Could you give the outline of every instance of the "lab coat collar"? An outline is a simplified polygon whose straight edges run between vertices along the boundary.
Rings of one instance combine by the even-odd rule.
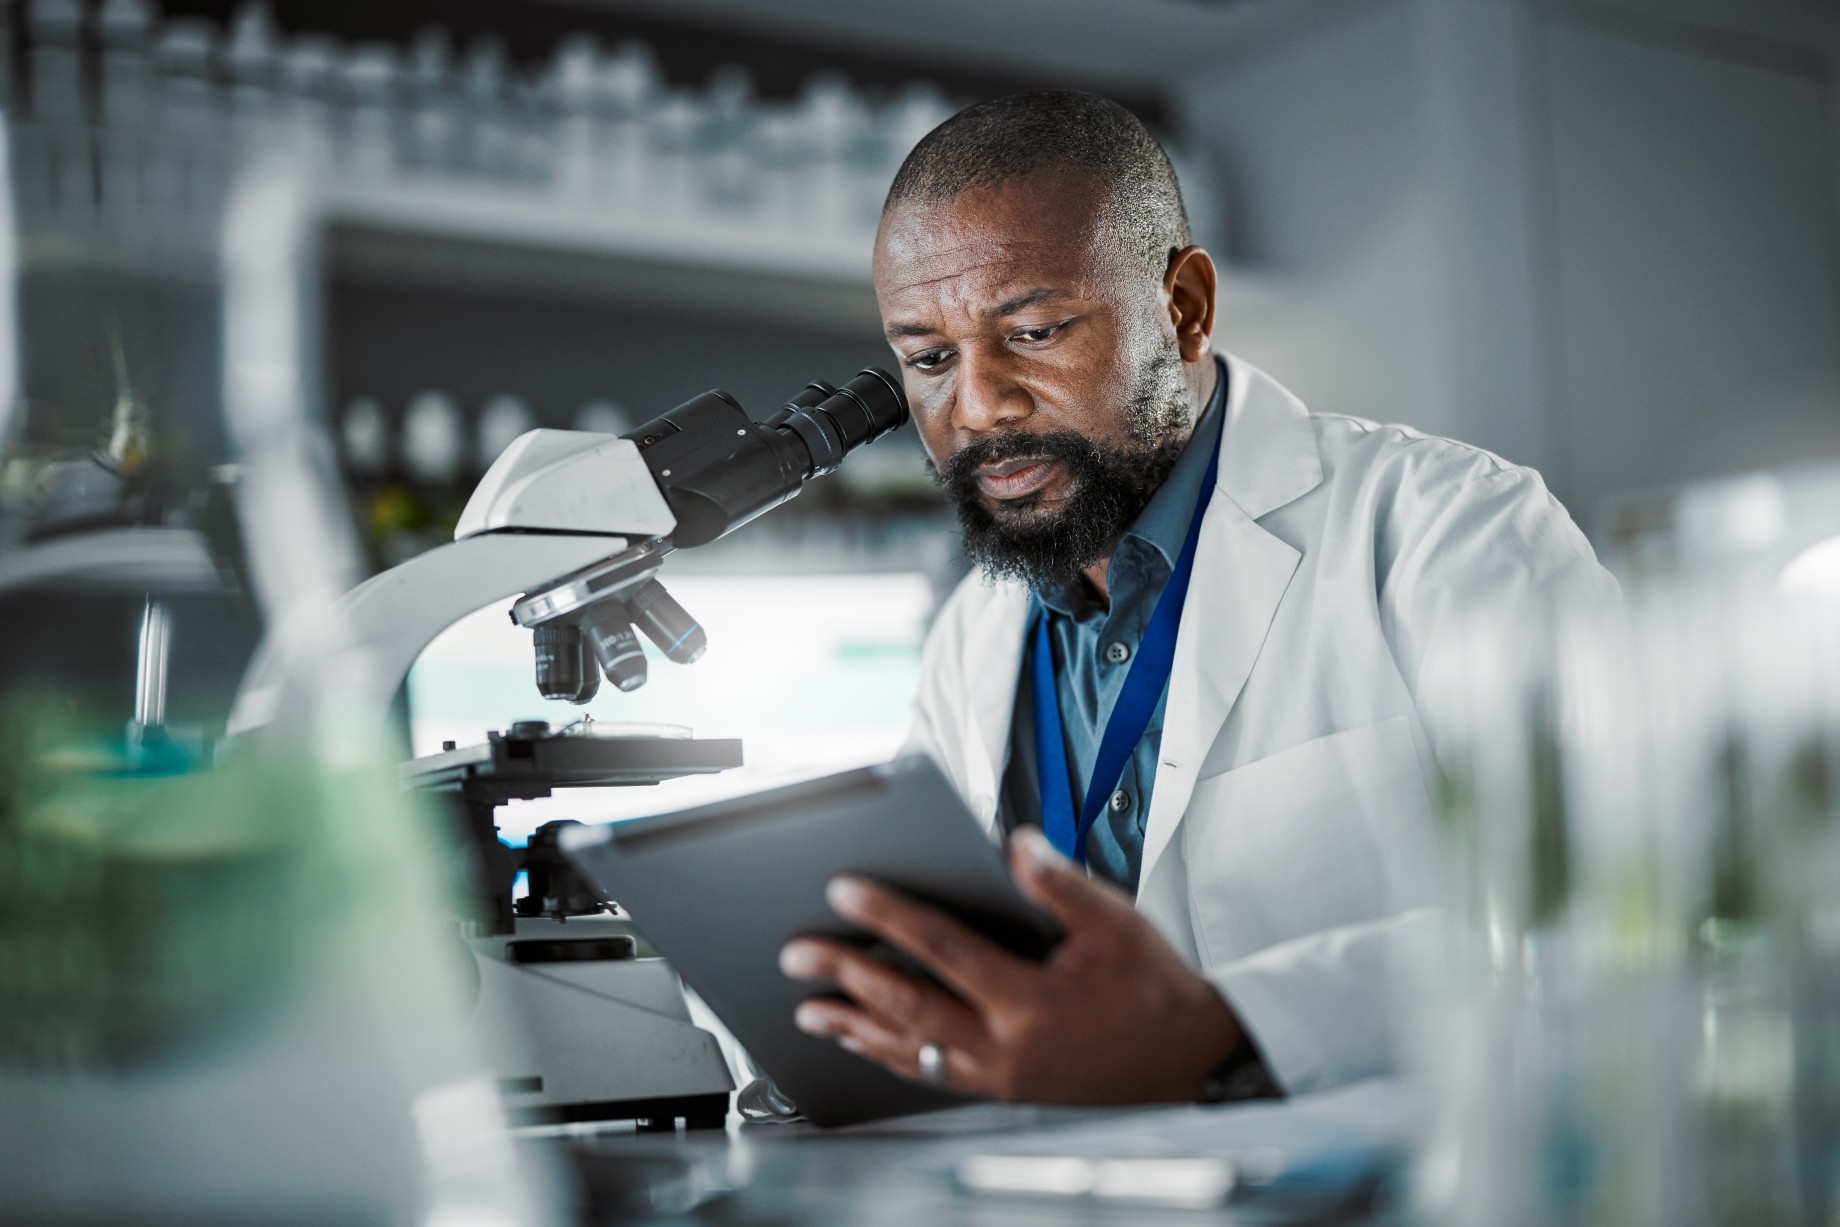
[[[1229,379],[1226,422],[1222,432],[1218,490],[1226,494],[1253,521],[1309,492],[1321,483],[1323,474],[1315,434],[1305,404],[1257,367],[1231,355],[1225,355]]]
[[[960,732],[964,739],[965,782],[967,797],[976,815],[993,834],[997,832],[1001,781],[1008,765],[1009,741],[1021,673],[1031,596],[1029,587],[1012,579],[991,583],[991,591],[967,637],[962,684],[971,696],[966,723]]]
[[[1316,488],[1324,477],[1314,429],[1304,404],[1259,369],[1229,355],[1229,396],[1222,434],[1217,494],[1203,520],[1196,560],[1178,634],[1139,877],[1140,896],[1189,805],[1201,765],[1244,686],[1302,555],[1258,524],[1256,520]]]

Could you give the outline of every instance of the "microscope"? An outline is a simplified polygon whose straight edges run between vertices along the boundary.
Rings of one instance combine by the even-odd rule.
[[[897,379],[871,367],[840,387],[814,381],[764,421],[754,421],[726,392],[707,391],[623,436],[540,429],[516,439],[484,475],[457,523],[454,541],[374,576],[344,596],[337,631],[368,652],[370,698],[390,703],[422,650],[446,627],[487,605],[516,596],[510,620],[532,631],[536,688],[544,698],[586,704],[604,683],[629,692],[647,680],[641,633],[670,661],[692,664],[706,649],[705,631],[656,578],[670,551],[710,543],[797,494],[805,481],[836,469],[849,452],[899,428],[909,413]],[[440,795],[453,809],[466,864],[462,928],[478,970],[476,1013],[510,1115],[524,1123],[635,1119],[644,1128],[721,1126],[733,1083],[715,1037],[693,1024],[680,983],[622,915],[578,878],[556,847],[563,821],[544,825],[523,848],[511,848],[497,835],[496,810],[510,800],[547,797],[555,788],[647,784],[741,765],[739,740],[597,734],[586,720],[555,731],[544,721],[523,721],[466,748],[454,744],[401,766],[403,786]],[[255,726],[287,706],[289,687],[312,684],[281,664],[279,650],[260,659],[245,684],[232,726]],[[527,891],[513,897],[520,873]]]

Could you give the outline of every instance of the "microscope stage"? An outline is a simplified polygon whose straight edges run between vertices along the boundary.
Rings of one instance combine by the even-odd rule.
[[[688,738],[649,736],[580,736],[561,734],[523,735],[491,733],[485,743],[449,749],[401,764],[398,774],[404,786],[426,791],[489,791],[507,800],[549,796],[552,788],[645,785],[687,775],[710,774],[742,765],[742,741],[730,738]]]

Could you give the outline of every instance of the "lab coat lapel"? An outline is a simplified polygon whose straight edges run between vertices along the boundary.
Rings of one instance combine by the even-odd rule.
[[[1029,597],[1026,588],[1006,583],[994,594],[969,634],[964,653],[968,699],[960,753],[966,765],[965,792],[975,814],[987,827],[995,828],[999,783],[1006,765],[1020,670]]]
[[[1258,369],[1229,357],[1229,395],[1222,435],[1218,484],[1202,524],[1192,577],[1180,625],[1165,706],[1163,730],[1139,878],[1140,892],[1169,843],[1191,799],[1200,765],[1242,690],[1302,555],[1258,524],[1258,518],[1308,492],[1323,480],[1313,427],[1302,404]]]

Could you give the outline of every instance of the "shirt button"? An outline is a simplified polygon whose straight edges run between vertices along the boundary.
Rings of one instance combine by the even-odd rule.
[[[1125,663],[1131,655],[1131,649],[1127,644],[1121,641],[1114,641],[1105,648],[1105,659],[1112,664],[1116,665]]]
[[[1115,813],[1123,813],[1131,806],[1131,796],[1124,790],[1120,789],[1114,792],[1111,797],[1109,803],[1111,811]]]

